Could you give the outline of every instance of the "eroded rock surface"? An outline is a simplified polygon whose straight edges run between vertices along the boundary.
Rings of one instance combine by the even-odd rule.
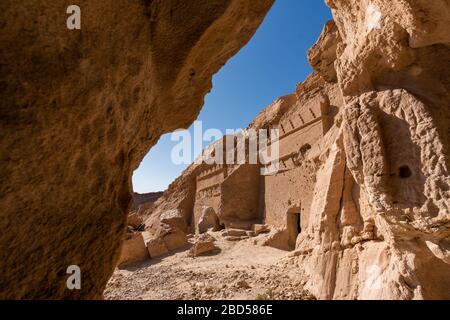
[[[118,264],[118,268],[124,268],[141,261],[143,261],[149,258],[149,251],[146,246],[144,241],[143,234],[139,232],[133,233],[127,235],[123,242],[119,259]]]
[[[0,19],[2,23],[0,64],[1,68],[1,131],[0,192],[1,196],[0,243],[0,298],[99,298],[116,264],[126,226],[126,215],[131,199],[131,175],[143,157],[164,133],[189,126],[196,117],[203,102],[204,95],[210,90],[212,75],[249,40],[272,5],[272,0],[253,1],[245,0],[206,0],[192,1],[170,0],[136,1],[120,0],[76,1],[82,12],[81,31],[71,31],[66,28],[67,1],[21,1],[5,0],[0,3]],[[66,290],[66,268],[71,265],[80,265],[83,281],[81,290]]]

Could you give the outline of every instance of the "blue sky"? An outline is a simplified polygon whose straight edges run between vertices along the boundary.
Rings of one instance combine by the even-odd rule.
[[[313,70],[307,62],[306,54],[308,49],[314,44],[321,32],[325,22],[331,19],[331,13],[322,0],[276,0],[273,7],[257,32],[247,45],[222,68],[213,78],[213,90],[205,97],[205,103],[197,120],[202,121],[203,129],[216,128],[223,132],[227,129],[246,128],[259,112],[279,97],[294,92],[296,84],[303,81]],[[156,146],[152,148],[133,175],[133,190],[140,193],[165,190],[170,183],[178,177],[188,165],[174,165],[171,160],[171,150],[179,142],[172,142],[169,134],[162,137]]]

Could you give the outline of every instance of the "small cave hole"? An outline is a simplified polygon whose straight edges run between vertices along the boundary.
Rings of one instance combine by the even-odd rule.
[[[399,177],[403,179],[406,179],[412,176],[412,172],[410,168],[407,166],[403,166],[399,168]]]

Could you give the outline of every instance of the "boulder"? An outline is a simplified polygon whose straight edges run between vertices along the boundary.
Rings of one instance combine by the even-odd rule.
[[[155,258],[163,255],[167,253],[168,253],[168,249],[164,241],[160,238],[153,238],[155,239],[150,239],[146,244],[148,252],[151,258]]]
[[[255,236],[258,236],[259,234],[266,233],[270,232],[270,227],[264,224],[254,224],[252,227],[253,233],[254,231]]]
[[[166,246],[169,251],[175,250],[185,246],[188,244],[187,237],[186,233],[178,229],[176,229],[171,231],[165,235],[162,238]]]
[[[289,251],[293,249],[288,243],[288,233],[286,229],[274,229],[271,233],[267,235],[267,238],[263,241],[262,245],[271,247],[276,248],[282,250],[289,250]]]
[[[215,238],[210,235],[206,233],[200,237],[199,237],[190,250],[188,255],[192,257],[197,257],[202,255],[206,255],[220,250],[215,244]]]
[[[173,209],[175,210],[168,210],[162,213],[160,217],[160,222],[169,226],[173,229],[178,229],[187,232],[187,226],[186,221],[181,210],[177,209]]]
[[[139,232],[135,233],[129,234],[128,233],[126,238],[123,242],[121,249],[120,257],[118,263],[118,268],[124,268],[129,266],[135,263],[143,261],[149,258],[149,254],[145,245],[144,241],[143,234]]]
[[[203,211],[202,216],[201,216],[197,225],[197,229],[199,233],[203,233],[211,229],[214,231],[216,231],[220,229],[220,224],[219,219],[213,208],[209,207],[205,207]]]

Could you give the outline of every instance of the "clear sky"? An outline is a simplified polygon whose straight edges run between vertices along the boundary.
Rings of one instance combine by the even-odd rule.
[[[324,4],[324,0],[277,0],[263,23],[249,43],[220,70],[213,78],[213,90],[205,97],[205,103],[197,120],[202,121],[203,129],[216,128],[220,130],[246,128],[259,112],[279,97],[294,92],[296,84],[302,81],[312,72],[312,68],[308,65],[306,55],[307,51],[315,42],[320,34],[325,23],[331,19],[331,13],[328,7]],[[133,185],[134,191],[141,193],[165,190],[170,183],[178,177],[188,165],[174,165],[171,160],[171,150],[178,142],[171,141],[170,134],[162,137],[145,158],[133,176]]]

